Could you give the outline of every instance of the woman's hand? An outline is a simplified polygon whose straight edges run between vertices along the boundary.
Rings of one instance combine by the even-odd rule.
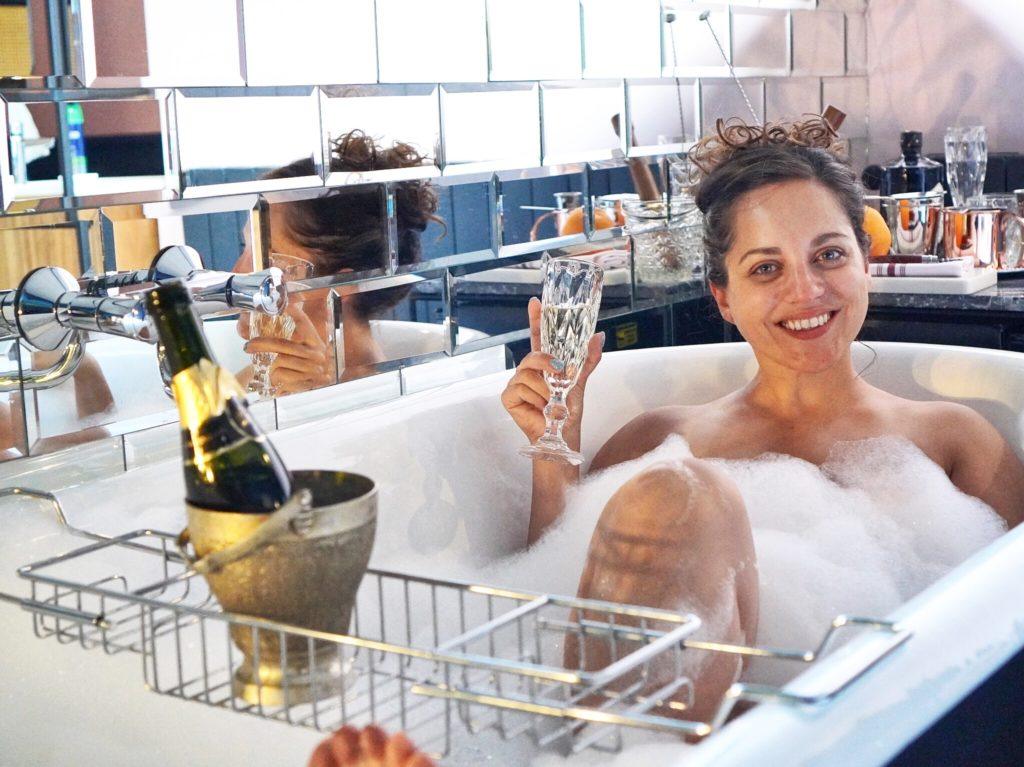
[[[404,734],[398,733],[389,738],[377,725],[370,725],[359,731],[350,726],[342,727],[318,746],[311,756],[308,767],[434,767],[434,762],[415,748]]]
[[[532,443],[544,433],[545,427],[544,409],[548,402],[550,394],[543,376],[544,372],[559,373],[558,362],[551,355],[540,351],[541,301],[531,297],[528,308],[531,337],[531,352],[523,358],[501,396],[502,403],[517,425]],[[566,403],[569,413],[563,428],[563,434],[568,444],[575,449],[579,449],[580,433],[585,387],[589,377],[601,359],[605,335],[602,331],[591,337],[587,356],[577,382],[567,397]]]
[[[272,353],[277,355],[270,366],[270,381],[279,395],[304,391],[336,383],[335,347],[331,339],[321,334],[302,307],[302,302],[289,304],[285,311],[295,321],[295,328],[290,339],[261,336],[249,340],[244,348],[247,353]]]

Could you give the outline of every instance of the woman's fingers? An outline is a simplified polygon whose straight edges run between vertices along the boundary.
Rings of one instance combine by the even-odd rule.
[[[346,725],[336,731],[328,741],[335,764],[339,767],[346,767],[357,762],[361,755],[359,732],[353,727]]]
[[[313,359],[293,356],[288,354],[280,354],[274,358],[270,366],[272,370],[280,369],[289,370],[310,375],[314,375],[323,372],[327,369],[325,358]]]
[[[360,734],[359,741],[363,756],[371,760],[377,760],[378,763],[383,760],[388,739],[387,736],[381,728],[372,724],[365,727]]]
[[[580,374],[578,385],[583,385],[596,367],[602,357],[604,344],[606,336],[605,332],[601,331],[591,337],[588,347],[588,353]]]
[[[387,767],[406,767],[407,764],[416,753],[416,749],[403,732],[399,732],[392,736],[386,743],[383,764]]]
[[[564,364],[561,360],[557,360],[551,355],[540,351],[536,351],[526,355],[517,367],[517,371],[528,370],[533,370],[552,373],[560,373],[564,368]]]
[[[324,350],[322,346],[318,348],[288,339],[283,339],[261,336],[247,342],[244,347],[245,352],[250,354],[259,353],[269,353],[285,355],[312,360],[324,359]]]
[[[332,745],[331,740],[327,739],[320,743],[311,755],[308,763],[308,767],[337,767],[337,762],[332,753]]]
[[[531,352],[540,352],[541,346],[541,300],[536,297],[531,297],[528,303],[528,315],[530,331],[531,347]]]
[[[548,400],[545,396],[535,390],[526,384],[521,383],[511,383],[505,390],[502,395],[502,400],[507,410],[511,410],[526,404],[542,411],[546,407]]]

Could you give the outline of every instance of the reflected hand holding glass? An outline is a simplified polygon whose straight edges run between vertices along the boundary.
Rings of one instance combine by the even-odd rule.
[[[250,340],[245,349],[252,357],[252,376],[248,384],[248,390],[265,397],[280,393],[271,379],[271,371],[281,353],[292,357],[295,350],[304,350],[314,335],[319,339],[319,335],[305,328],[307,323],[311,329],[312,325],[301,305],[291,306],[278,315],[269,315],[252,311],[249,316],[248,336]],[[307,279],[314,274],[314,263],[299,257],[276,252],[271,254],[270,265],[282,270],[284,283]],[[304,327],[302,340],[294,344],[288,343],[300,326]],[[321,339],[317,345],[324,345]]]

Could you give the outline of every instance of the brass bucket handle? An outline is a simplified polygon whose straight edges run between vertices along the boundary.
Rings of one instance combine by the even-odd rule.
[[[180,554],[189,564],[192,571],[201,574],[216,572],[235,561],[246,557],[284,538],[293,537],[305,538],[312,527],[312,493],[307,489],[300,489],[249,536],[236,542],[225,548],[208,554],[201,558],[196,558],[188,549],[191,538],[187,527],[177,536],[176,544]]]

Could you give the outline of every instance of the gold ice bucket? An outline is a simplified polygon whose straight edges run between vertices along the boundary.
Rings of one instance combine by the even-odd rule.
[[[207,510],[186,503],[188,526],[179,539],[183,549],[190,542],[194,550],[193,567],[203,574],[224,611],[336,634],[347,634],[357,591],[366,569],[375,537],[378,492],[373,481],[362,475],[333,471],[293,471],[296,495],[274,515]],[[267,705],[298,704],[342,692],[352,680],[351,661],[344,661],[338,645],[293,634],[232,623],[230,636],[245,658],[233,675],[233,693],[249,703]]]

